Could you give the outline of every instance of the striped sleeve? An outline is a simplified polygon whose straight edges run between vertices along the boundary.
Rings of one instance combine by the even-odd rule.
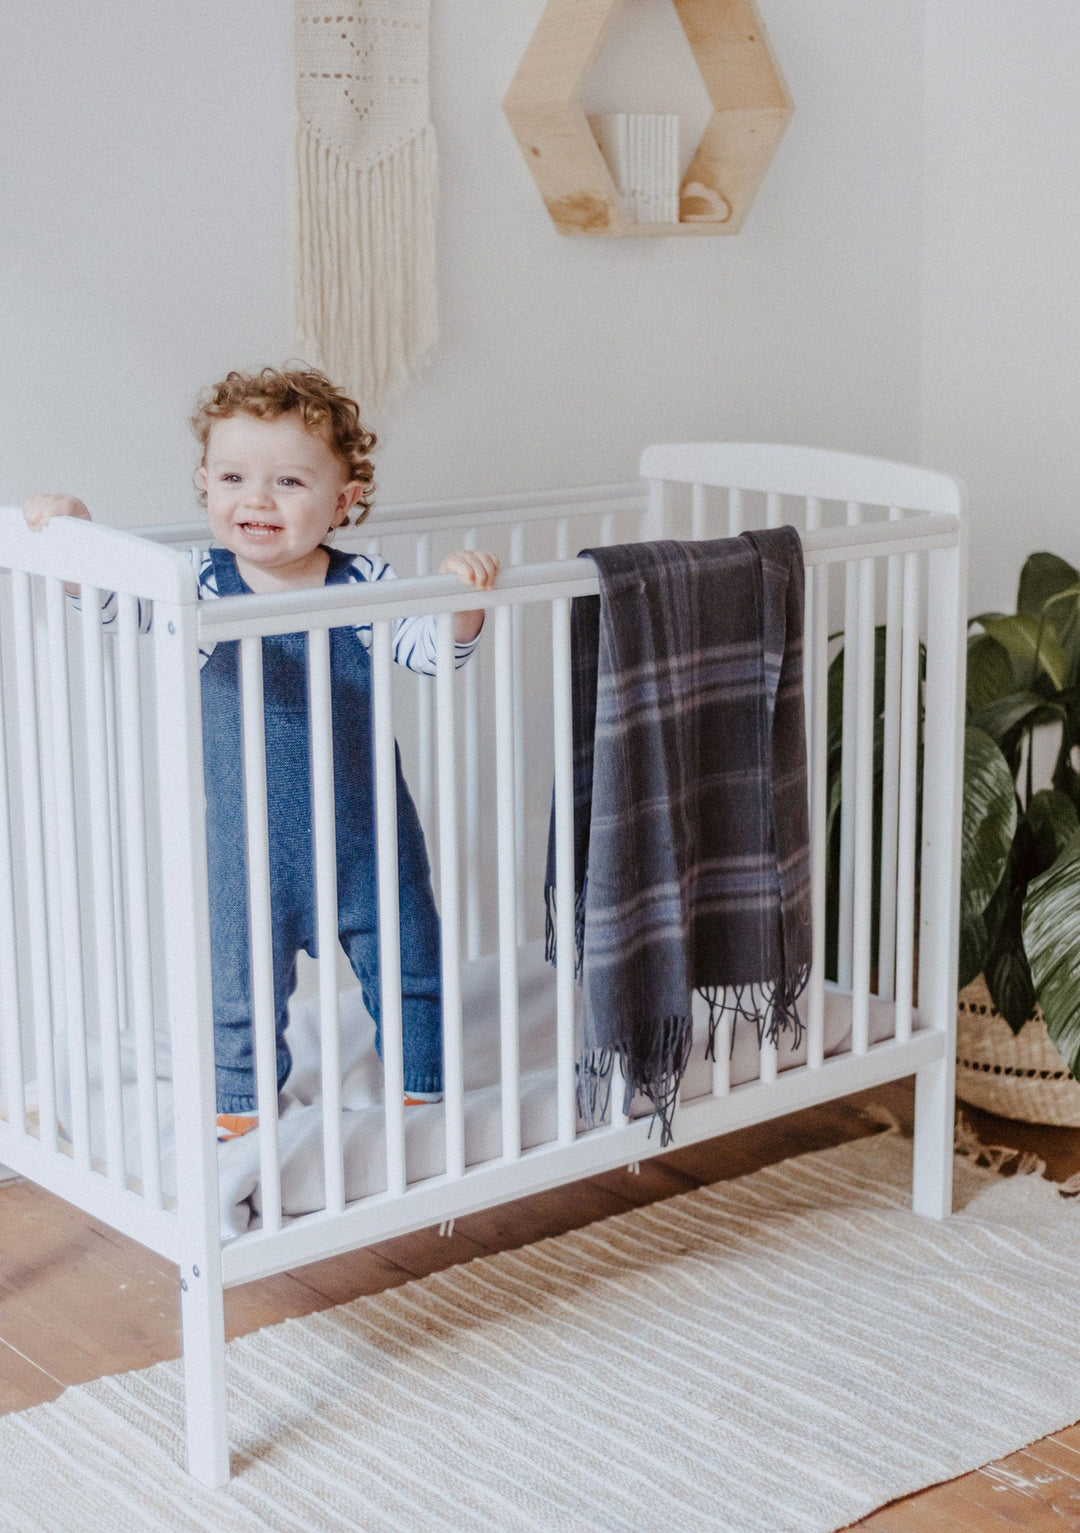
[[[199,600],[214,598],[220,596],[212,558],[208,550],[203,550],[196,571],[198,584],[197,593]],[[208,662],[216,646],[216,641],[206,640],[199,646],[200,662],[200,669]],[[192,549],[192,562],[194,566],[198,549]]]
[[[430,615],[398,618],[394,625],[392,644],[394,661],[417,673],[431,675],[436,674],[436,618]],[[349,579],[360,582],[378,581],[398,578],[392,566],[380,556],[356,554],[349,572]],[[479,636],[468,643],[455,643],[455,668],[459,668],[467,662],[479,642]],[[370,651],[372,636],[370,623],[356,624],[356,633],[362,644]]]
[[[116,633],[119,628],[119,604],[118,593],[100,591],[100,620],[103,631],[107,633]],[[138,629],[139,633],[148,633],[152,626],[153,602],[137,599],[137,609]],[[69,592],[66,598],[74,610],[82,612],[81,594],[77,595]]]

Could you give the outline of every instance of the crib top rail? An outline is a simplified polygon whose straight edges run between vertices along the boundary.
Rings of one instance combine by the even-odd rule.
[[[646,502],[647,487],[638,480],[571,488],[442,500],[378,504],[362,523],[340,530],[337,545],[349,549],[373,538],[462,526],[479,527],[500,526],[512,522],[540,522],[557,518],[564,511],[575,515],[640,510]],[[208,542],[209,532],[205,521],[132,529],[137,536],[158,544],[198,545]]]
[[[185,604],[197,601],[196,579],[189,559],[171,548],[159,546],[123,530],[71,517],[56,518],[41,531],[30,530],[19,507],[4,507],[0,509],[0,567],[106,589],[147,599]]]
[[[423,576],[382,583],[338,585],[284,592],[266,596],[246,595],[222,598],[199,606],[199,636],[216,641],[293,632],[298,626],[315,630],[364,621],[382,621],[476,608],[489,608],[595,595],[599,589],[596,566],[587,557],[515,566],[502,570],[496,587],[485,592],[466,588],[453,576]],[[956,546],[960,536],[957,516],[941,513],[912,517],[903,521],[821,529],[802,534],[806,567]]]
[[[733,487],[745,491],[889,507],[896,506],[911,512],[962,514],[964,494],[961,482],[942,472],[888,460],[817,448],[768,444],[707,442],[658,444],[645,448],[639,468],[643,479],[682,484]]]

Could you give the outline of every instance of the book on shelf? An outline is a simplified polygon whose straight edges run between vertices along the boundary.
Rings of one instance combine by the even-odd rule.
[[[590,116],[589,123],[631,220],[641,223],[677,223],[679,219],[679,118],[677,114],[608,113]]]

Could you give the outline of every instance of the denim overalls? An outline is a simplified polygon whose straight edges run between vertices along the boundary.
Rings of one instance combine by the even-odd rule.
[[[218,1113],[246,1113],[256,1111],[247,894],[238,643],[219,642],[201,671],[214,1030]],[[292,1063],[284,1036],[288,998],[295,987],[297,952],[317,956],[305,634],[295,632],[262,640],[274,994],[279,1090]],[[330,630],[339,935],[376,1025],[376,1045],[381,1054],[370,658],[353,627]],[[432,1092],[442,1088],[439,928],[422,830],[396,754],[404,1068],[405,1091]],[[220,595],[248,593],[231,552],[213,547],[211,554]],[[326,584],[347,581],[351,557],[330,548]]]

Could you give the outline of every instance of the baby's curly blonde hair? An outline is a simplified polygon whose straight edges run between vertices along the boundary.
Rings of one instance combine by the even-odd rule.
[[[361,523],[370,511],[375,487],[373,466],[368,456],[376,445],[376,436],[361,424],[358,405],[317,369],[281,370],[267,366],[253,375],[232,370],[224,380],[208,387],[200,395],[190,424],[204,452],[213,423],[243,413],[265,421],[296,412],[308,430],[320,434],[345,465],[350,479],[364,485],[353,520]],[[207,495],[203,489],[198,496],[204,505]]]

